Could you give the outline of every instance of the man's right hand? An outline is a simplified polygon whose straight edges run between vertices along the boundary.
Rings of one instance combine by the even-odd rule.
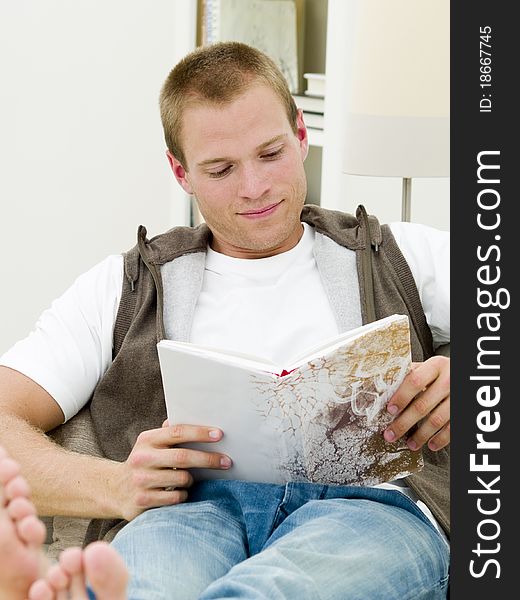
[[[217,442],[222,438],[223,432],[216,428],[188,425],[169,425],[166,420],[162,428],[144,431],[139,435],[127,461],[121,464],[121,477],[119,489],[122,493],[122,517],[129,521],[148,509],[185,502],[188,495],[187,489],[193,484],[193,477],[188,469],[195,468],[228,469],[232,463],[230,458],[220,453],[213,453],[185,448],[180,448],[176,446],[192,442]]]

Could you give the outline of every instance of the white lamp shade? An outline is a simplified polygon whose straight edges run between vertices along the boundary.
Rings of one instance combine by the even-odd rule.
[[[343,171],[350,174],[374,176],[423,177],[449,177],[449,0],[348,0],[351,8],[351,18],[356,20],[353,54],[347,79],[346,121]]]

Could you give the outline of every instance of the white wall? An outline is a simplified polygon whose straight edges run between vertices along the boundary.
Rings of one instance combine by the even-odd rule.
[[[110,253],[117,253],[133,245],[138,224],[147,225],[150,236],[184,221],[188,203],[178,193],[164,154],[165,150],[158,108],[159,89],[172,66],[194,43],[195,17],[187,18],[195,6],[195,0],[73,0],[20,0],[0,2],[0,283],[0,353],[30,331],[39,313],[83,271]],[[178,10],[183,10],[183,19],[178,18]]]

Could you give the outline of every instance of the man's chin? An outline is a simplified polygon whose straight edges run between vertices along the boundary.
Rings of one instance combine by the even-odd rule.
[[[234,245],[235,249],[247,258],[264,258],[285,252],[296,246],[300,239],[304,229],[301,225],[298,229],[290,232],[285,231],[281,232],[277,235],[264,236],[254,236],[238,241]]]
[[[280,247],[283,246],[283,240],[281,241],[255,237],[249,238],[227,240],[214,236],[211,245],[213,250],[222,254],[238,258],[262,258],[275,255],[283,251]]]

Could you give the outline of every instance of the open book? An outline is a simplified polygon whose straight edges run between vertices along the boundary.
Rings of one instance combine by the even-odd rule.
[[[186,445],[204,450],[225,452],[234,460],[230,470],[193,469],[195,479],[224,478],[276,483],[304,481],[347,485],[373,485],[408,475],[423,467],[421,452],[411,452],[403,439],[389,445],[383,438],[383,431],[393,418],[386,410],[386,405],[409,370],[411,361],[408,317],[393,315],[335,337],[280,365],[252,356],[187,343],[164,340],[157,343],[169,422],[215,426],[223,429],[224,437],[219,443]]]

